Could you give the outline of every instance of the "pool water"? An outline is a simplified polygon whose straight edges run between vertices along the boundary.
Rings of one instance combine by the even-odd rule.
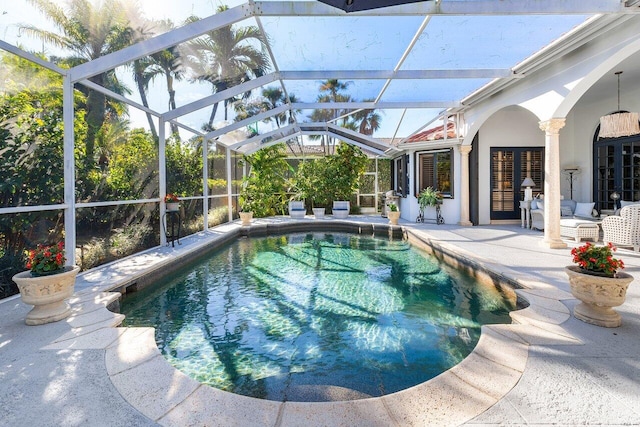
[[[260,238],[244,238],[220,249],[188,271],[180,271],[153,287],[126,296],[120,306],[127,326],[154,326],[159,349],[171,364],[199,382],[242,395],[280,401],[318,401],[355,399],[392,393],[428,380],[457,364],[471,352],[478,341],[482,324],[510,322],[509,311],[515,308],[515,301],[506,299],[497,289],[480,286],[469,277],[450,269],[406,242],[339,233],[312,233]]]

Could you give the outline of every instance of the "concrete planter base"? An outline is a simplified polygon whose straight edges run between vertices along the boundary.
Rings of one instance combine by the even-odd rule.
[[[77,265],[73,267],[68,267],[61,273],[45,276],[33,277],[30,271],[21,272],[12,277],[18,286],[23,303],[35,306],[27,315],[25,321],[26,325],[39,325],[61,320],[69,316],[71,312],[69,304],[66,300],[73,295],[76,276],[80,269]]]
[[[585,322],[599,326],[612,328],[621,326],[621,316],[611,308],[624,304],[628,286],[633,281],[633,277],[626,273],[619,272],[616,277],[604,277],[587,274],[580,272],[580,268],[576,266],[569,266],[564,269],[568,276],[572,295],[581,301],[574,309],[574,317]]]

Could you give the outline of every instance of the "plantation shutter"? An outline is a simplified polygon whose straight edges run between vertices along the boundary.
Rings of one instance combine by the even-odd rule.
[[[419,191],[426,188],[430,186],[435,188],[434,180],[435,174],[435,169],[434,154],[424,154],[420,156],[421,178],[420,186]]]

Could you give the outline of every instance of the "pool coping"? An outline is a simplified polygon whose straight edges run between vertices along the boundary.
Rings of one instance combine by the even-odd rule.
[[[578,345],[583,344],[562,326],[571,313],[562,300],[573,298],[570,294],[529,276],[489,262],[429,235],[428,231],[407,224],[392,226],[358,218],[317,220],[311,219],[291,220],[287,216],[256,220],[250,228],[230,223],[184,238],[178,247],[154,248],[79,275],[75,294],[71,301],[74,313],[69,322],[72,329],[49,345],[47,349],[96,348],[105,349],[105,365],[111,382],[128,403],[150,419],[164,425],[203,425],[213,420],[222,425],[369,425],[459,425],[472,419],[499,401],[516,385],[524,371],[530,345]],[[503,283],[520,286],[515,293],[530,302],[527,308],[511,313],[514,324],[483,326],[481,338],[473,352],[458,365],[428,381],[405,390],[380,397],[338,402],[278,402],[251,398],[226,392],[198,383],[175,369],[161,355],[156,345],[152,328],[121,328],[123,316],[106,309],[116,303],[121,291],[151,282],[169,263],[186,264],[194,253],[210,250],[212,244],[221,245],[238,236],[317,230],[330,225],[332,231],[349,231],[355,228],[374,233],[402,233],[411,241],[451,265],[467,269],[479,279],[495,285]]]

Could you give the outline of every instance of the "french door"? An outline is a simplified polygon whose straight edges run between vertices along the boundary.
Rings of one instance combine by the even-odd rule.
[[[613,210],[617,208],[615,202],[611,197],[612,192],[617,192],[621,200],[628,201],[640,201],[640,137],[636,135],[631,137],[598,139],[594,144],[594,185],[593,198],[596,203],[595,207],[599,212],[603,209],[609,209]]]
[[[496,147],[490,149],[491,161],[491,174],[490,185],[491,189],[490,212],[491,220],[520,219],[520,213],[519,203],[524,197],[524,189],[520,185],[527,176],[533,180],[535,185],[532,189],[534,194],[541,193],[544,186],[544,175],[543,171],[544,161],[544,147]]]

